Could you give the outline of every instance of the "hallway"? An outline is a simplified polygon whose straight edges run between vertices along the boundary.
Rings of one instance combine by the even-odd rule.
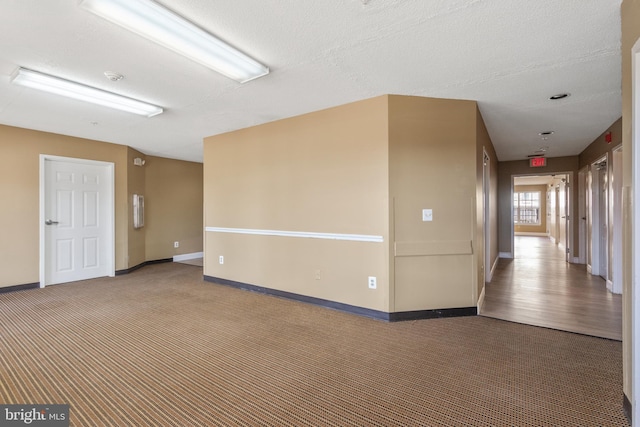
[[[566,263],[563,253],[546,237],[527,236],[515,236],[515,258],[499,260],[491,282],[486,285],[484,302],[480,314],[483,316],[617,340],[622,340],[622,298],[607,291],[604,279],[588,274],[584,265]]]

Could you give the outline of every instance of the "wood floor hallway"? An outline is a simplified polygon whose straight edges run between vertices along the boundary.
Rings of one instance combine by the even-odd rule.
[[[616,340],[622,340],[622,297],[611,293],[607,290],[605,280],[598,276],[593,276],[587,272],[585,265],[571,264],[565,261],[563,252],[546,237],[530,236],[515,236],[515,259],[499,259],[491,283],[486,284],[484,301],[480,314],[483,316]]]

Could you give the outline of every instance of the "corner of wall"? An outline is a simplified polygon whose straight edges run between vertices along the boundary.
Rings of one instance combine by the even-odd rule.
[[[134,159],[138,158],[142,159],[146,158],[142,153],[130,147],[127,147],[127,200],[126,204],[127,232],[128,237],[127,242],[127,258],[128,256],[127,268],[131,268],[146,262],[145,241],[146,227],[135,229],[133,223],[133,194],[145,195],[145,170],[143,165],[134,164]]]

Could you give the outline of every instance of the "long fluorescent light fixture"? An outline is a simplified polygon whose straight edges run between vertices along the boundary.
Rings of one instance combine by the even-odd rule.
[[[265,75],[269,73],[269,68],[263,65],[171,11],[150,0],[80,0],[80,6],[99,16],[150,40],[176,52],[236,81],[244,83]]]
[[[64,79],[41,73],[23,68],[18,68],[13,74],[11,78],[12,83],[27,87],[33,88],[55,94],[112,108],[149,117],[157,115],[163,112],[163,108],[137,100],[112,93]]]

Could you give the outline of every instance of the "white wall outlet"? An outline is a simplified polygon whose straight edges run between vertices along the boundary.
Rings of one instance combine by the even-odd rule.
[[[224,256],[219,256],[219,264],[224,264]]]
[[[319,269],[315,271],[315,280],[320,280],[321,278],[321,269],[320,271]]]
[[[375,289],[377,288],[377,284],[376,277],[370,276],[368,278],[368,288],[371,289]]]
[[[179,248],[179,243],[180,242],[176,241],[174,243],[174,248]]]
[[[432,221],[433,219],[433,214],[432,209],[423,209],[422,212],[422,221],[426,222],[428,221]]]

